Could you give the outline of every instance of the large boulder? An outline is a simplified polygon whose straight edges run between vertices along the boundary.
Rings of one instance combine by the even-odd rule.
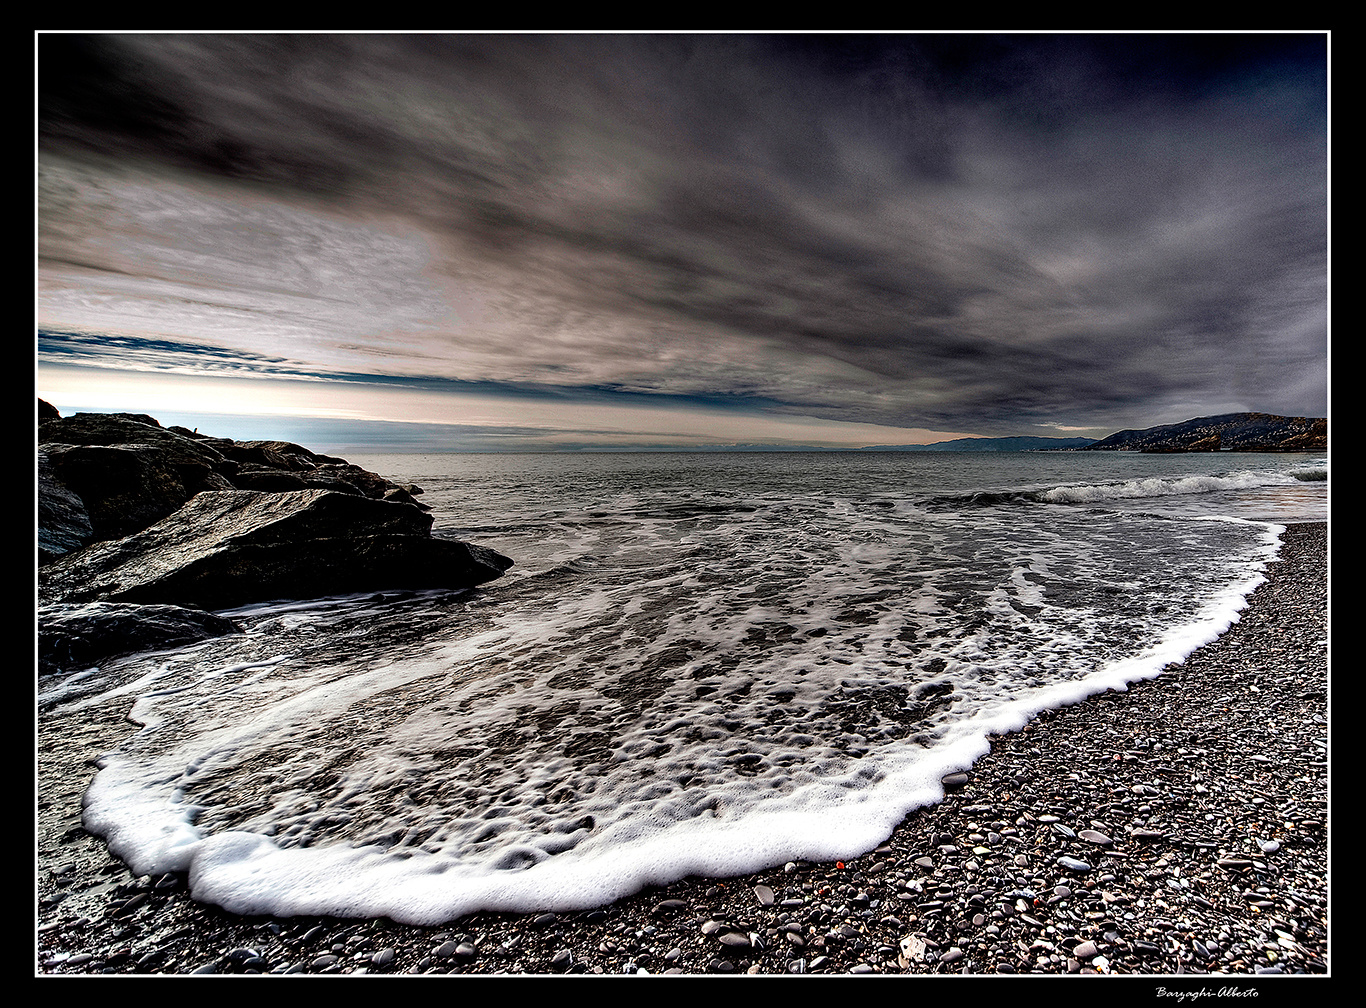
[[[231,479],[232,486],[238,489],[274,492],[285,492],[310,489],[325,489],[343,493],[362,495],[362,491],[352,483],[311,473],[244,464]]]
[[[91,520],[93,540],[108,540],[132,534],[173,513],[200,491],[231,489],[234,485],[214,469],[212,463],[195,449],[169,440],[158,443],[70,444],[50,442],[39,445],[40,463],[54,482],[48,493],[59,486],[80,499]]]
[[[353,464],[334,460],[317,465],[311,472],[315,477],[339,480],[350,484],[367,496],[380,499],[391,490],[398,489],[397,485],[378,475]]]
[[[346,460],[332,456],[317,453],[295,443],[276,440],[272,441],[257,441],[235,442],[238,450],[259,453],[261,458],[278,460],[275,464],[302,469],[311,469],[321,464],[332,463],[346,464]]]
[[[59,480],[54,473],[47,454],[40,449],[38,457],[37,478],[38,500],[38,527],[37,546],[39,563],[45,563],[65,553],[80,549],[95,538],[93,522],[83,500]]]
[[[221,452],[206,441],[188,437],[163,427],[152,417],[140,414],[107,414],[79,413],[40,421],[38,429],[39,444],[56,443],[75,445],[156,445],[168,446],[210,468],[220,468],[227,461]]]
[[[38,638],[40,671],[45,673],[87,667],[112,658],[139,652],[180,647],[214,637],[240,632],[240,628],[229,619],[210,612],[171,605],[146,605],[95,602],[75,605],[46,605],[38,608],[39,633]]]
[[[388,588],[463,588],[493,580],[513,563],[493,550],[430,536],[432,517],[411,505],[322,490],[286,492],[216,491],[201,493],[178,511],[147,529],[112,542],[97,543],[58,559],[40,569],[40,598],[46,601],[74,602],[96,600],[151,603],[164,602],[214,609],[282,598],[307,598]]]

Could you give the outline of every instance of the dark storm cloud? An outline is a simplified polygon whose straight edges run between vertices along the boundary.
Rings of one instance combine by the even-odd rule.
[[[518,365],[524,348],[507,344],[508,372],[466,376],[481,380],[556,380],[566,370],[597,386],[680,395],[756,397],[784,409],[830,418],[992,432],[1035,421],[1103,424],[1205,406],[1316,414],[1324,411],[1325,60],[1322,36],[813,36],[124,35],[43,37],[40,48],[40,133],[44,148],[238,180],[357,211],[399,214],[440,238],[451,275],[492,269],[511,289],[504,301],[537,345],[536,371]]]

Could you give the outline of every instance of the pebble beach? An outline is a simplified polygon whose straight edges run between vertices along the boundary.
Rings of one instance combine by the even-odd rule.
[[[590,911],[523,915],[480,913],[427,929],[380,920],[241,917],[192,900],[184,876],[134,877],[80,826],[80,801],[98,755],[128,731],[126,700],[72,715],[37,718],[37,974],[44,977],[114,975],[463,975],[582,978],[630,975],[719,976],[1128,976],[1208,978],[1213,986],[1235,978],[1328,974],[1328,886],[1327,525],[1288,525],[1279,556],[1235,626],[1155,678],[1042,715],[1021,732],[1000,738],[970,772],[947,778],[944,802],[913,812],[879,848],[849,863],[790,863],[745,877],[683,880]]]

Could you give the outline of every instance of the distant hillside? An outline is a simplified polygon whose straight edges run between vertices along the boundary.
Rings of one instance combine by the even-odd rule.
[[[1155,453],[1235,451],[1246,452],[1321,452],[1327,450],[1327,418],[1288,417],[1257,413],[1237,413],[1191,419],[1183,422],[1138,430],[1123,430],[1079,449],[1089,451],[1105,450],[1134,451]]]
[[[872,446],[862,450],[875,451],[961,451],[984,452],[1034,451],[1040,450],[1075,449],[1093,445],[1094,438],[1055,438],[1028,436],[1014,436],[998,438],[963,438],[923,445],[902,445]]]

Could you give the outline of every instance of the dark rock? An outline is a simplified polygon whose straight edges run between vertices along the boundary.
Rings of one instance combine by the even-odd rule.
[[[224,444],[220,441],[216,443],[227,457],[245,465],[252,465],[285,470],[305,472],[316,469],[321,463],[335,461],[328,457],[320,456],[299,445],[277,441],[228,442]]]
[[[203,455],[189,439],[178,438],[183,444],[167,441],[156,444],[77,445],[49,442],[40,447],[39,456],[50,475],[49,479],[79,497],[91,519],[94,540],[116,539],[137,532],[171,514],[201,491],[231,489],[233,485],[213,469],[214,458]]]
[[[230,479],[233,488],[266,492],[289,492],[310,489],[307,477],[290,470],[252,466],[243,466]],[[349,485],[345,485],[350,492],[356,492]],[[339,489],[337,485],[330,489]]]
[[[38,439],[39,444],[55,443],[82,445],[156,444],[173,446],[199,454],[203,457],[222,461],[223,456],[207,442],[189,437],[163,427],[152,417],[141,414],[112,414],[79,413],[63,418],[57,418],[39,422]]]
[[[54,473],[47,453],[40,449],[38,456],[38,560],[41,565],[61,555],[79,549],[94,540],[94,526],[88,511],[80,496],[60,482]]]
[[[117,539],[139,532],[173,513],[200,492],[236,489],[278,493],[323,490],[387,500],[421,510],[430,510],[415,500],[422,488],[397,484],[336,457],[316,453],[294,443],[279,441],[238,442],[209,436],[179,426],[166,428],[145,414],[77,414],[63,418],[49,404],[38,401],[39,469],[39,561],[41,565],[95,542]]]
[[[281,494],[234,491],[201,493],[173,515],[147,529],[114,542],[97,543],[76,554],[69,554],[40,569],[40,597],[47,601],[113,601],[186,604],[212,609],[280,598],[307,598],[388,588],[465,588],[499,577],[513,562],[489,549],[430,536],[431,516],[409,506],[319,490]]]
[[[125,436],[131,422],[141,428],[153,428],[165,430],[158,421],[144,412],[75,412],[68,417],[55,417],[38,421],[38,441],[64,441],[68,444],[118,444],[135,439]],[[70,432],[82,432],[73,438]]]
[[[425,510],[429,510],[428,506],[417,501],[413,495],[406,490],[396,487],[383,492],[381,499],[388,501],[399,503],[404,503]]]
[[[398,489],[396,485],[383,478],[360,467],[350,463],[331,461],[317,466],[312,472],[317,476],[336,479],[354,486],[368,497],[382,498],[386,492],[392,489]]]
[[[172,605],[146,605],[95,602],[79,605],[49,605],[38,608],[40,668],[46,671],[84,667],[115,657],[145,651],[183,646],[197,641],[239,632],[239,627],[230,620],[209,612]]]

